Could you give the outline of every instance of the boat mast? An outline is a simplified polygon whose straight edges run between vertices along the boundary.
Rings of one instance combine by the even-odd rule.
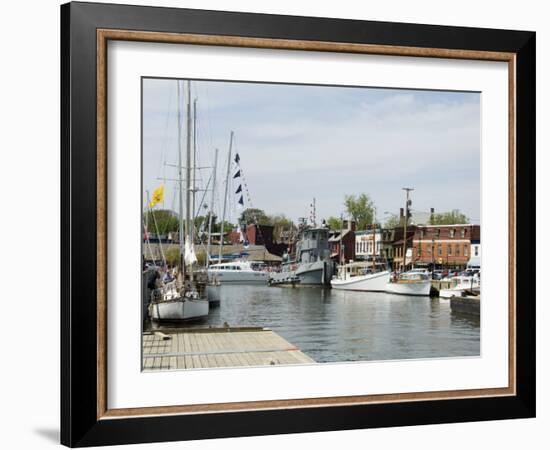
[[[217,169],[218,153],[219,151],[216,147],[215,152],[213,172],[213,182],[211,194],[210,210],[208,228],[207,256],[206,259],[206,267],[208,268],[209,264],[211,248],[211,239],[212,221],[213,211],[214,199],[216,184],[216,175]]]
[[[373,236],[373,240],[372,261],[372,272],[375,273],[376,269],[376,262],[375,264],[376,256],[376,226],[375,213],[375,209],[373,209],[373,222],[372,226]]]
[[[181,130],[182,126],[181,107],[181,90],[180,81],[177,79],[177,83],[178,125],[177,129],[178,147],[178,171],[179,193],[179,236],[180,268],[183,278],[183,284],[185,284],[185,272],[184,249],[184,235],[183,212],[183,185],[182,162],[182,141]]]
[[[222,219],[220,232],[220,236],[219,257],[218,262],[221,263],[222,257],[223,244],[223,240],[225,220],[227,201],[229,182],[231,163],[232,146],[234,133],[235,132],[231,131],[230,138],[228,156],[227,170],[226,177],[226,183],[224,197],[224,202],[222,215]]]
[[[193,220],[190,213],[191,211],[191,152],[191,102],[190,98],[191,94],[191,88],[190,79],[187,82],[187,125],[186,148],[186,212],[185,235],[186,241],[190,246],[190,251],[193,251],[193,242],[189,242],[190,233],[193,226]],[[193,277],[192,264],[190,264],[189,274],[191,283],[193,282]]]
[[[403,188],[401,189],[406,191],[406,200],[404,212],[404,224],[403,247],[403,272],[405,272],[406,266],[406,252],[407,234],[407,230],[409,210],[409,192],[415,190],[412,188]]]
[[[192,206],[191,210],[192,212],[191,216],[194,220],[196,214],[195,199],[197,190],[196,189],[196,165],[197,167],[196,158],[197,151],[196,136],[196,127],[197,105],[197,99],[195,98],[193,102],[193,159],[192,194]],[[195,229],[194,224],[190,231],[191,239],[190,237],[191,244],[195,244]]]

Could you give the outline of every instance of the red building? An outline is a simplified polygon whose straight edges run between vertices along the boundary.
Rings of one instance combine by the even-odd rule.
[[[470,258],[470,249],[472,241],[479,241],[480,237],[480,226],[468,224],[455,224],[453,225],[436,225],[420,226],[416,227],[412,241],[412,254],[413,264],[420,265],[450,268],[465,268]]]
[[[343,230],[330,230],[329,245],[331,259],[339,263],[342,257],[345,264],[351,260],[355,260],[355,239],[356,223],[353,221],[343,220]]]
[[[274,227],[270,225],[262,225],[248,224],[242,236],[238,231],[232,231],[229,235],[230,244],[235,245],[240,244],[243,238],[247,241],[249,245],[260,245],[265,247],[272,254],[280,256],[288,250],[288,244],[274,243],[273,235]]]

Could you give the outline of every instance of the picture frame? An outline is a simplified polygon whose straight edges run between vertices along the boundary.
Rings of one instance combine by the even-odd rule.
[[[533,253],[535,234],[535,32],[364,21],[72,2],[61,7],[61,336],[61,443],[72,447],[306,432],[535,417],[535,277]],[[308,398],[198,405],[182,405],[116,410],[110,409],[107,403],[107,242],[107,106],[107,42],[114,40],[250,48],[416,57],[473,60],[505,61],[509,71],[509,180],[508,193],[509,209],[508,232],[509,269],[509,383],[507,388],[370,395],[364,396]]]

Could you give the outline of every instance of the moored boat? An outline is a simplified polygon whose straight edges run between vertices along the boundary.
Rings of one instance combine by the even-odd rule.
[[[458,297],[462,296],[467,292],[479,292],[480,286],[480,279],[479,274],[472,276],[459,276],[451,278],[452,287],[445,289],[441,289],[439,292],[439,298],[447,298]]]
[[[385,291],[389,293],[414,296],[429,296],[431,288],[431,280],[428,273],[421,271],[414,270],[400,274],[395,280],[390,280],[386,285]]]
[[[330,258],[330,254],[328,241],[329,237],[329,229],[325,227],[314,227],[303,230],[301,238],[297,244],[295,259],[285,262],[280,272],[271,272],[269,280],[270,284],[274,285],[281,284],[322,285],[329,285],[334,272],[334,264]]]
[[[251,263],[247,261],[232,261],[234,262],[229,262],[210,265],[208,268],[208,272],[209,278],[215,278],[221,284],[267,284],[269,277],[269,272],[262,270],[254,269]]]
[[[338,276],[331,280],[331,285],[333,289],[363,291],[384,292],[390,276],[390,272],[384,269],[378,270],[372,270],[372,263],[358,262],[351,262],[339,267]]]
[[[190,81],[187,81],[187,135],[185,189],[184,189],[182,140],[178,138],[178,156],[179,212],[179,274],[177,278],[165,283],[161,280],[158,272],[151,282],[151,299],[148,309],[152,321],[178,321],[200,319],[208,315],[209,311],[209,304],[205,291],[207,280],[206,274],[195,274],[193,266],[197,261],[194,251],[192,232],[194,227],[193,218],[190,213],[191,207],[191,177],[191,146]],[[163,199],[164,193],[163,187],[156,199],[148,206],[151,208]],[[178,102],[178,117],[180,114],[180,85],[178,80],[177,88]],[[184,193],[185,192],[186,214],[185,220],[183,220]],[[181,121],[178,119],[178,134],[181,133]]]

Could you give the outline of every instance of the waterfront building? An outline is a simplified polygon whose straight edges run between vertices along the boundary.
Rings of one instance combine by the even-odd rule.
[[[479,254],[479,247],[473,247],[480,244],[472,244],[472,242],[479,242],[480,236],[480,229],[479,225],[466,224],[454,224],[450,225],[429,225],[416,227],[412,239],[412,251],[411,255],[413,264],[417,266],[428,266],[437,268],[464,269],[470,260],[472,249]]]
[[[342,223],[342,229],[338,230],[330,230],[329,242],[330,256],[332,260],[340,264],[342,258],[344,263],[355,260],[355,246],[356,240],[355,236],[356,230],[356,225],[355,221],[345,220]]]
[[[413,238],[418,227],[414,225],[407,225],[406,234],[404,237],[404,226],[399,226],[394,228],[392,237],[391,246],[392,256],[391,261],[393,270],[398,270],[402,269],[404,256],[403,254],[404,240],[405,242],[405,265],[407,266],[413,263]]]
[[[470,252],[470,258],[466,267],[478,269],[481,267],[481,244],[479,232],[477,238],[474,236],[471,241]]]
[[[376,229],[374,232],[371,228],[366,230],[360,230],[355,232],[355,259],[358,261],[368,261],[380,255],[382,240],[382,233],[380,229]]]

